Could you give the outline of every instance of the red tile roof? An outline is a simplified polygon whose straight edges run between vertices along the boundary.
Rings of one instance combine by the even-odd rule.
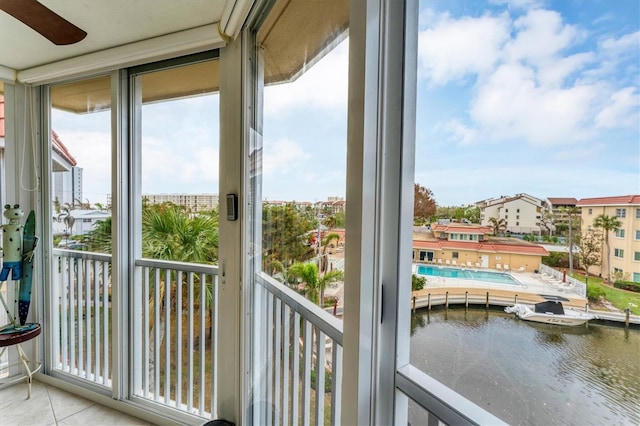
[[[460,242],[441,240],[435,241],[413,240],[413,248],[418,249],[422,249],[441,250],[446,249],[473,250],[480,252],[499,253],[508,253],[533,255],[548,256],[549,252],[543,247],[535,244],[509,244],[490,242]]]
[[[468,225],[455,223],[453,224],[445,225],[435,224],[437,225],[432,225],[431,229],[435,232],[455,233],[472,234],[480,234],[478,235],[490,234],[493,232],[492,228],[487,226],[473,225]]]
[[[576,198],[568,197],[562,198],[564,197],[559,197],[555,198],[549,197],[548,200],[554,205],[576,205],[578,201]]]
[[[52,131],[52,149],[68,162],[70,165],[74,166],[78,163],[70,153],[55,131]]]
[[[585,198],[578,201],[577,206],[592,206],[615,205],[640,205],[640,195],[626,195],[624,196],[601,197],[589,198]]]

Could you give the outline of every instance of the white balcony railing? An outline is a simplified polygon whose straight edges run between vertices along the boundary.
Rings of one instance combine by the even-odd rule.
[[[215,417],[216,395],[216,367],[218,270],[216,266],[140,259],[135,262],[134,283],[129,286],[132,318],[129,339],[132,353],[133,397],[140,402],[147,401],[204,418]],[[254,388],[252,398],[252,416],[269,424],[338,424],[341,414],[342,363],[343,341],[342,321],[323,310],[296,292],[262,272],[257,278],[253,311],[257,342],[254,358]],[[51,329],[57,332],[53,356],[53,369],[87,382],[110,388],[112,371],[111,352],[111,255],[71,250],[53,249],[54,267],[52,278],[52,292],[55,323]],[[498,419],[464,398],[415,369],[406,368],[398,373],[397,388],[423,407],[430,421],[446,424],[464,424],[501,423]]]
[[[53,368],[68,373],[90,382],[108,387],[111,387],[111,282],[110,277],[111,255],[59,249],[54,249],[53,256],[52,286],[51,291],[54,323],[52,329],[58,332],[54,343],[53,354]]]
[[[133,307],[130,334],[130,344],[133,355],[133,392],[135,396],[209,419],[215,405],[215,362],[216,322],[217,266],[140,259],[136,261],[134,285],[128,286]],[[53,359],[54,369],[91,383],[111,388],[111,335],[111,255],[69,250],[53,249],[54,267],[52,278],[52,292],[57,323],[51,328],[57,331]]]
[[[259,379],[261,392],[254,394],[254,424],[257,419],[268,424],[339,424],[341,412],[342,358],[343,340],[342,321],[323,310],[293,290],[278,282],[267,274],[257,275],[256,302],[258,306],[254,306],[262,342],[261,349],[255,355],[255,365],[263,365]],[[268,400],[268,404],[260,403]]]

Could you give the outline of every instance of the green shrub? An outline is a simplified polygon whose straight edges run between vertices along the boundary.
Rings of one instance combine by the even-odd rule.
[[[614,282],[614,287],[617,288],[634,292],[639,292],[640,294],[640,283],[638,283],[630,281],[618,281]]]
[[[605,297],[605,293],[600,289],[596,287],[594,287],[588,286],[587,291],[587,297],[590,302],[599,302],[601,297]]]
[[[568,253],[556,252],[550,252],[549,256],[542,256],[542,263],[548,266],[553,267],[568,267]]]
[[[412,276],[412,291],[418,291],[423,289],[426,284],[426,278],[424,277],[420,277],[414,274]]]

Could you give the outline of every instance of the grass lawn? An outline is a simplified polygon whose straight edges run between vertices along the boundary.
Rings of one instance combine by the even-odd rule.
[[[588,288],[596,288],[604,294],[605,299],[609,301],[612,305],[621,310],[630,307],[632,314],[640,315],[640,293],[622,290],[603,284],[601,278],[592,276],[589,276],[588,283]],[[585,282],[585,277],[580,274],[574,273],[573,277],[581,282]],[[636,307],[629,305],[629,303],[635,304]]]

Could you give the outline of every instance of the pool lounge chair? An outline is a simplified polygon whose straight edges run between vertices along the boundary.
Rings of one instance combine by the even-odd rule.
[[[440,264],[442,264],[442,259],[437,259],[437,263]]]
[[[500,263],[498,263],[495,265],[495,269],[500,270],[502,269],[502,267]]]
[[[445,261],[446,265],[450,265],[451,263],[449,259],[446,259]]]
[[[503,267],[504,270],[507,271],[509,270],[509,266],[508,264],[504,264]]]
[[[468,267],[472,267],[472,262],[468,261],[466,263],[467,268]]]
[[[523,266],[520,267],[515,270],[518,272],[525,272],[525,267]]]
[[[450,261],[452,262],[452,265],[457,265],[457,261],[455,260]]]

